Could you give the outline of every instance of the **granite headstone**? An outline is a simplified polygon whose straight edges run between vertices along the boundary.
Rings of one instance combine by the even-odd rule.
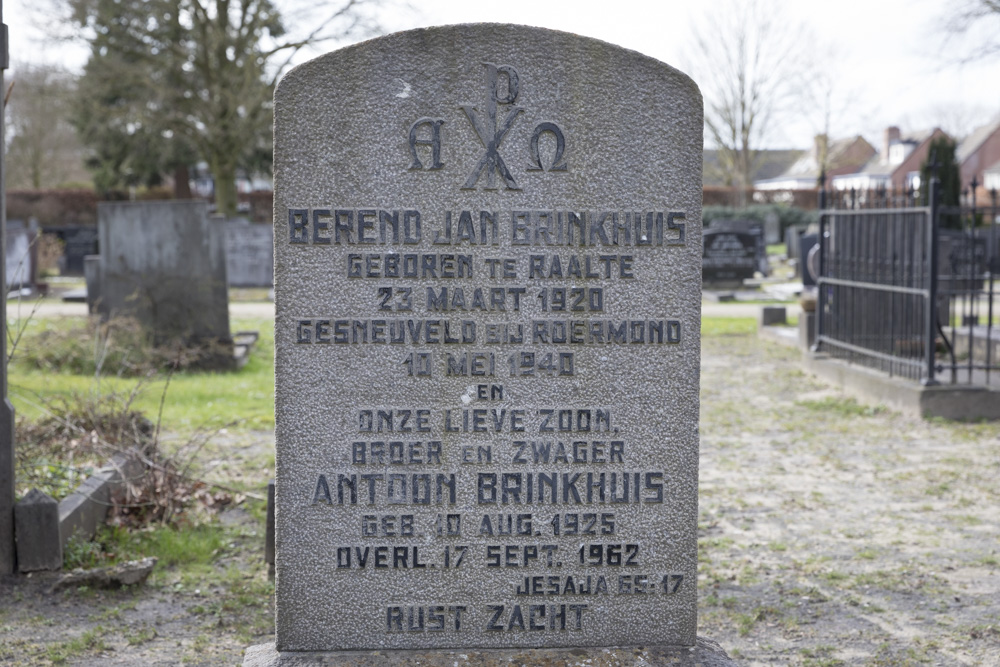
[[[695,645],[701,252],[702,98],[687,75],[636,52],[567,33],[510,25],[459,25],[393,34],[317,58],[288,72],[275,92],[276,649],[287,652],[378,649]]]
[[[225,222],[225,238],[227,275],[228,285],[236,287],[271,287],[273,282],[273,227],[269,225],[251,224],[246,219],[240,220],[229,220]]]
[[[705,285],[737,287],[742,285],[745,279],[753,278],[759,267],[758,235],[746,231],[710,228],[705,230],[702,263],[702,277]]]
[[[753,236],[756,242],[755,261],[756,271],[760,271],[765,276],[769,274],[769,266],[767,254],[767,243],[765,231],[765,224],[755,220],[728,219],[730,220],[714,220],[707,231],[732,231]]]
[[[62,226],[45,228],[44,232],[55,236],[63,242],[63,253],[60,263],[60,275],[85,276],[85,256],[99,254],[97,226]]]
[[[90,272],[100,280],[98,309],[102,317],[132,316],[152,331],[156,342],[178,341],[219,344],[219,358],[226,358],[226,346],[231,354],[224,240],[221,225],[208,219],[206,202],[169,201],[132,203],[100,203],[98,207],[100,255],[100,265]]]

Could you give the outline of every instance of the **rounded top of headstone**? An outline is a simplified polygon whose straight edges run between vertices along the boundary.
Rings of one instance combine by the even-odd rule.
[[[497,55],[511,55],[511,46],[525,55],[536,55],[543,59],[552,59],[576,57],[584,53],[596,54],[598,50],[615,53],[636,63],[646,60],[651,67],[663,68],[689,85],[689,94],[701,97],[700,89],[692,79],[675,67],[637,51],[595,38],[564,31],[527,25],[500,23],[466,23],[418,28],[392,33],[356,43],[317,57],[291,69],[279,81],[275,91],[299,77],[311,76],[315,68],[322,67],[337,59],[371,53],[394,53],[407,52],[407,57],[441,59],[443,49],[462,51],[492,46]]]

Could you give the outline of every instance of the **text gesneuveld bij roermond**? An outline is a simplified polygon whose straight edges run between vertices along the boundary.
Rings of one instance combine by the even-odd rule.
[[[430,29],[393,35],[327,55],[290,72],[276,91],[276,215],[277,644],[281,650],[661,644],[695,643],[700,244],[701,99],[691,81],[674,69],[629,51],[573,35],[517,26],[478,25]]]

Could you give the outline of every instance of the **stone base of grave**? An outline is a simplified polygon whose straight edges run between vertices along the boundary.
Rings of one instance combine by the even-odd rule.
[[[591,647],[548,649],[469,649],[315,652],[278,652],[274,643],[252,646],[246,650],[243,667],[415,667],[485,667],[517,665],[546,665],[553,666],[586,664],[592,667],[625,667],[633,665],[690,667],[737,667],[738,663],[731,659],[717,643],[709,639],[698,637],[695,647]]]

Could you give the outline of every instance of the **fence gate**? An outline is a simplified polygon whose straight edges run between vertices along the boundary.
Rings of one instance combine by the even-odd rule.
[[[928,206],[916,206],[913,195],[897,197],[882,191],[841,197],[840,202],[850,207],[821,210],[819,265],[817,284],[817,349],[841,359],[928,384],[943,382],[983,385],[1000,384],[1000,316],[995,307],[995,279],[1000,270],[996,192],[989,207],[977,208],[973,199],[968,206],[950,207]],[[881,203],[897,204],[895,208],[866,208]]]

